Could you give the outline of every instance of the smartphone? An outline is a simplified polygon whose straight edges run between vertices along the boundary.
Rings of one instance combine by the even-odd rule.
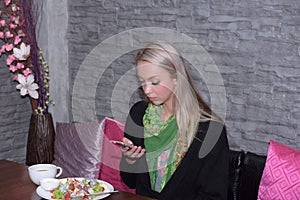
[[[123,142],[122,141],[110,140],[111,143],[117,145],[119,145],[124,148],[124,147],[128,147],[130,149],[135,145],[130,145]]]

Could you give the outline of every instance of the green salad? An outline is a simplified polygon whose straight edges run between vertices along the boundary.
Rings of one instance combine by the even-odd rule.
[[[56,189],[49,191],[52,193],[52,197],[50,198],[57,199],[67,200],[71,198],[69,197],[74,197],[76,196],[78,200],[86,200],[91,199],[93,198],[93,194],[97,194],[103,192],[105,189],[105,184],[98,181],[99,180],[93,179],[72,178],[68,178],[63,181],[61,181],[59,185]]]

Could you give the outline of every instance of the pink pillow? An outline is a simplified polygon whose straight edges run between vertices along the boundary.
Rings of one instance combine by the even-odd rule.
[[[123,137],[124,133],[124,123],[106,117],[105,119],[104,133],[102,151],[102,158],[99,179],[102,180],[106,181],[112,184],[114,187],[116,189],[132,193],[135,193],[135,190],[129,188],[122,180],[120,174],[119,167],[122,154],[120,147],[111,143],[110,140],[117,140],[121,141]]]
[[[258,194],[258,200],[268,200],[272,199],[281,200],[295,200],[300,199],[300,151],[294,149],[279,143],[275,142],[271,140],[270,143],[266,162],[262,177],[260,183]]]

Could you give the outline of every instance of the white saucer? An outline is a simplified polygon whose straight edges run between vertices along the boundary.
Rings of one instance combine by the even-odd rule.
[[[52,195],[50,191],[48,191],[44,190],[40,185],[36,190],[36,193],[41,197],[45,199],[49,200],[53,199],[51,197]]]

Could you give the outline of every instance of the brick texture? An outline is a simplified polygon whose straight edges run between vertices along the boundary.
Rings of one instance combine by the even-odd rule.
[[[0,151],[0,159],[13,160],[19,162],[24,162],[26,154],[26,144],[27,138],[28,128],[31,112],[30,102],[28,98],[21,98],[19,93],[16,89],[17,82],[12,80],[12,75],[6,66],[6,62],[3,55],[1,58],[0,77],[0,117],[1,121],[0,130],[0,142],[1,146]]]
[[[101,0],[68,0],[68,32],[65,38],[68,42],[70,82],[69,88],[72,89],[82,63],[98,44],[115,35],[134,28],[147,27],[158,27],[172,29],[187,35],[199,43],[209,54],[219,68],[226,89],[226,122],[231,149],[250,151],[260,154],[266,154],[269,140],[272,139],[300,150],[299,124],[300,116],[300,92],[299,88],[300,74],[300,0],[257,0],[253,1],[217,0],[169,0],[165,1],[149,0],[113,0],[109,1]],[[0,127],[0,143],[3,147],[0,151],[0,158],[9,158],[22,161],[24,154],[25,139],[29,120],[23,119],[30,116],[30,106],[27,99],[20,99],[9,79],[7,70],[2,66],[0,94],[1,98],[0,109],[1,117],[5,124]],[[140,98],[136,91],[127,91],[126,88],[135,83],[134,72],[126,82],[122,82],[125,74],[134,67],[134,51],[125,54],[114,60],[106,69],[99,79],[95,96],[95,111],[97,116],[114,116],[114,110],[120,113],[120,119],[124,119],[131,104]],[[194,78],[205,99],[210,102],[208,90],[202,76],[192,73]],[[122,102],[129,96],[129,102],[125,108],[121,108]],[[113,53],[107,48],[106,54],[101,55],[109,57]],[[64,77],[55,77],[55,84]],[[133,35],[131,43],[139,42]],[[116,86],[125,88],[122,95],[122,88],[117,91]],[[87,85],[91,77],[85,77]],[[18,121],[18,129],[14,121]],[[117,98],[113,98],[116,93]],[[72,120],[72,111],[70,115]]]
[[[227,102],[226,119],[229,140],[231,148],[255,152],[259,154],[266,154],[269,139],[273,139],[299,149],[299,123],[300,94],[299,90],[300,62],[299,50],[300,16],[300,2],[296,0],[285,1],[281,0],[271,1],[224,1],[218,0],[204,1],[200,0],[186,1],[146,1],[130,0],[125,3],[121,0],[107,1],[77,1],[69,2],[69,31],[68,38],[69,42],[70,64],[73,81],[76,77],[76,72],[89,51],[104,40],[120,32],[140,27],[161,27],[176,30],[185,34],[194,39],[207,50],[220,70],[225,85]],[[112,93],[120,77],[133,66],[133,52],[116,59],[109,67],[101,77],[98,85],[96,99],[96,110],[98,115],[112,115],[111,106]],[[207,90],[204,86],[200,76],[193,76],[205,98],[209,100]],[[130,98],[133,102],[137,100],[137,95]]]

